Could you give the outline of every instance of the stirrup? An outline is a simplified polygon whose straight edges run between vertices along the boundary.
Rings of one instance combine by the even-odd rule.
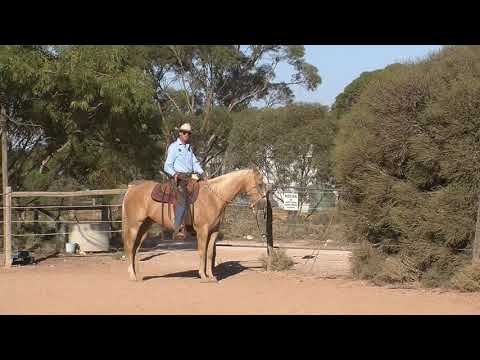
[[[186,236],[184,232],[185,232],[185,228],[182,226],[180,226],[180,228],[174,231],[172,235],[172,239],[175,240],[185,240]]]

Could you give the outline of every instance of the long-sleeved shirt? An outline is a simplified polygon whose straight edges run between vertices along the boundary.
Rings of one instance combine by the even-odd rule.
[[[178,139],[170,145],[167,154],[167,158],[164,167],[165,172],[172,176],[177,172],[188,173],[196,173],[200,175],[204,172],[199,162],[195,156],[191,148],[191,144],[184,144]]]

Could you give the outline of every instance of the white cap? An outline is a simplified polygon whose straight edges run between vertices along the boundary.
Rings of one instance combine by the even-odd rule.
[[[179,129],[179,131],[191,132],[189,133],[193,132],[192,131],[191,125],[188,123],[184,123],[184,125],[183,123]]]

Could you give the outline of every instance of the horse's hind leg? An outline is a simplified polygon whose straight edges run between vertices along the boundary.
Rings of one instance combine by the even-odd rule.
[[[132,250],[132,262],[133,266],[134,280],[137,280],[137,275],[135,274],[139,273],[139,264],[138,257],[136,256],[138,251],[140,248],[148,233],[148,229],[149,229],[153,222],[148,218],[146,218],[143,223],[142,223],[138,229],[138,230]]]
[[[138,228],[133,227],[129,226],[125,231],[124,236],[124,250],[127,257],[128,264],[128,268],[129,276],[130,280],[135,281],[137,280],[135,269],[135,254],[134,249],[137,236],[138,232]]]
[[[125,230],[124,239],[124,250],[127,257],[128,263],[128,268],[129,276],[130,280],[134,281],[138,280],[137,277],[137,273],[139,266],[137,259],[136,254],[147,234],[147,231],[151,224],[151,220],[147,218],[144,222],[136,222],[132,224],[128,224]]]

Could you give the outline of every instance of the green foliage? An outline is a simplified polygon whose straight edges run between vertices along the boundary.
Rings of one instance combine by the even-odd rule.
[[[365,72],[361,73],[359,77],[353,81],[346,87],[342,93],[337,96],[335,101],[332,107],[332,112],[336,118],[340,118],[344,115],[351,111],[352,106],[357,102],[360,95],[364,89],[369,83],[373,78],[374,80],[376,74],[380,73],[383,70],[375,70],[377,71]]]
[[[155,179],[162,168],[167,145],[176,137],[175,127],[188,120],[195,127],[194,146],[198,156],[209,173],[217,174],[223,170],[223,159],[229,143],[228,139],[233,123],[231,112],[245,110],[252,101],[266,99],[272,102],[290,102],[293,97],[289,86],[296,84],[314,90],[321,81],[316,68],[304,62],[304,46],[259,45],[243,46],[236,45],[220,46],[189,45],[185,46],[84,46],[71,45],[67,46],[0,46],[0,105],[4,107],[9,119],[9,150],[10,184],[17,190],[47,190],[62,186],[73,188],[83,187],[92,188],[113,187],[141,178]],[[275,67],[282,62],[294,67],[292,83],[275,82]]]
[[[79,183],[88,188],[110,187],[121,182],[127,182],[136,176],[153,176],[155,172],[154,162],[150,159],[152,153],[161,150],[157,145],[161,132],[157,110],[153,98],[153,83],[132,58],[130,48],[123,46],[70,46],[47,51],[43,47],[1,47],[2,65],[0,75],[3,81],[0,96],[10,119],[11,148],[9,165],[11,169],[10,182],[15,189],[47,190],[52,188],[59,177],[71,179],[67,183]],[[134,164],[128,172],[124,170],[127,163]]]
[[[480,179],[480,168],[477,149],[480,136],[480,48],[476,46],[446,47],[423,61],[390,67],[374,74],[363,87],[357,82],[353,88],[360,88],[349,111],[347,102],[337,101],[346,112],[339,118],[335,152],[337,184],[343,189],[343,216],[350,241],[366,240],[378,246],[378,253],[391,257],[390,262],[380,261],[372,268],[371,263],[377,256],[359,257],[359,262],[364,264],[370,277],[382,281],[398,282],[419,280],[430,286],[445,285],[466,261],[465,252],[472,244]]]
[[[230,146],[225,162],[227,168],[232,169],[255,165],[262,169],[266,175],[280,187],[288,186],[292,183],[302,186],[321,184],[331,179],[332,164],[330,154],[333,147],[334,124],[325,107],[317,104],[293,104],[288,106],[279,108],[253,109],[236,114],[233,128],[230,134]]]

